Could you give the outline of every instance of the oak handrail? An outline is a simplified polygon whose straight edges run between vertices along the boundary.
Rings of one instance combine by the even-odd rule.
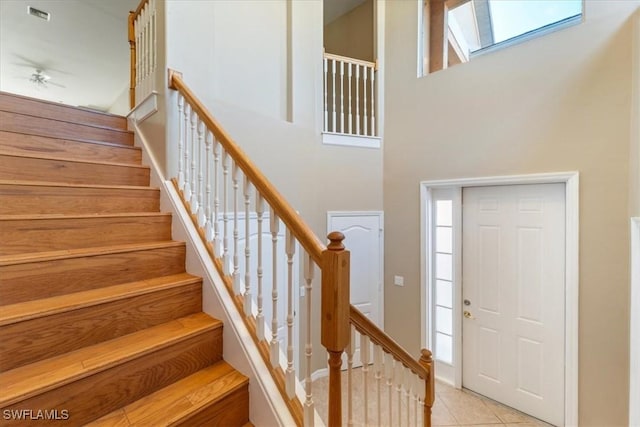
[[[368,336],[370,340],[384,349],[388,353],[392,355],[417,375],[423,379],[428,379],[429,374],[425,368],[412,356],[390,337],[376,325],[359,310],[351,304],[350,311],[350,321],[361,334]]]
[[[316,264],[321,265],[322,253],[326,248],[300,216],[286,201],[283,197],[242,150],[238,146],[222,127],[212,116],[207,109],[186,85],[182,79],[180,74],[170,69],[169,76],[169,87],[179,92],[190,105],[207,127],[214,135],[234,161],[273,209],[280,219],[284,222],[307,252],[313,259]]]

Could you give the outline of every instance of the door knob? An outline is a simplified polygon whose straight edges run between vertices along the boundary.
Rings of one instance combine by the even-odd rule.
[[[470,319],[474,319],[473,315],[468,311],[465,310],[463,313],[463,316],[466,318]]]

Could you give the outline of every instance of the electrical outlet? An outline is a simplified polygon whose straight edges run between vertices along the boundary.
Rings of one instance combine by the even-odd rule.
[[[404,286],[404,277],[402,276],[394,276],[394,285],[399,286]]]

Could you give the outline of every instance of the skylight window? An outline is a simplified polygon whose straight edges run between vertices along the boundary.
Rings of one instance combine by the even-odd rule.
[[[545,27],[559,23],[568,19],[579,17],[582,12],[582,0],[539,0],[535,1],[527,0],[488,0],[493,32],[494,43],[499,43]]]
[[[495,45],[504,44],[550,30],[562,25],[580,20],[582,13],[583,0],[470,0],[450,10],[448,15],[450,38],[458,39],[457,42],[468,49],[468,55],[491,47]]]
[[[422,17],[421,48],[423,55],[421,63],[423,75],[467,61],[480,54],[546,34],[582,21],[584,0],[424,0],[424,13]],[[443,37],[447,44],[442,43]]]

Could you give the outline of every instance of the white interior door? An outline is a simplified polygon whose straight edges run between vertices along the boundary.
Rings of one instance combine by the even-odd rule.
[[[383,278],[382,272],[383,246],[383,220],[381,212],[329,212],[328,217],[328,231],[341,231],[345,236],[345,246],[350,252],[350,299],[351,303],[378,326],[383,328],[382,299],[381,295]],[[354,365],[359,365],[359,343],[355,343]]]
[[[565,240],[565,184],[539,184],[463,188],[463,277],[462,292],[463,386],[538,418],[558,426],[563,425],[564,420]]]

